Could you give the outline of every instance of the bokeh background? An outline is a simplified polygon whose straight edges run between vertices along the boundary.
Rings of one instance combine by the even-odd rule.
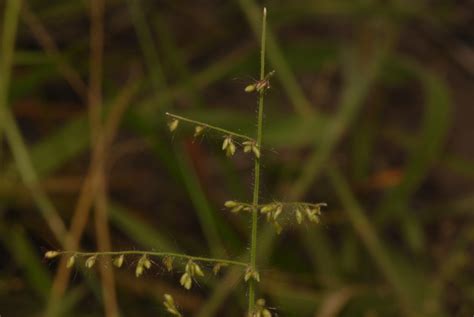
[[[246,305],[246,288],[241,271],[227,268],[216,278],[210,274],[189,292],[179,286],[180,269],[170,275],[158,264],[139,279],[134,277],[133,258],[121,270],[113,270],[108,262],[86,271],[80,263],[71,271],[65,270],[59,259],[44,261],[43,252],[52,249],[111,250],[134,249],[183,252],[194,255],[237,258],[247,253],[250,221],[248,215],[234,215],[222,209],[225,200],[251,201],[253,164],[249,156],[239,153],[229,160],[221,150],[222,136],[209,134],[194,140],[191,126],[182,124],[172,136],[167,129],[166,110],[249,135],[255,135],[256,96],[242,91],[258,74],[261,7],[268,6],[267,69],[277,71],[266,96],[261,200],[299,200],[327,203],[320,226],[286,224],[281,236],[261,221],[258,252],[262,278],[258,291],[276,316],[470,316],[474,313],[473,208],[474,152],[473,139],[474,9],[472,1],[412,0],[227,1],[109,0],[77,1],[4,0],[0,2],[1,23],[0,88],[0,252],[0,315],[5,316],[113,316],[117,308],[122,316],[166,316],[161,299],[165,292],[172,294],[186,316],[244,316]]]

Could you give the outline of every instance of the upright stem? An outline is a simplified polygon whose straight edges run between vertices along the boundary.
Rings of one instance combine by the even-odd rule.
[[[257,270],[256,262],[257,248],[258,209],[259,199],[260,175],[260,163],[261,157],[255,157],[254,164],[254,175],[253,206],[251,232],[250,259],[250,266],[253,271]],[[261,46],[260,75],[260,80],[265,79],[265,49],[266,27],[266,16],[267,12],[265,7],[263,11],[262,27]],[[257,144],[258,148],[261,148],[262,138],[263,114],[264,102],[264,95],[265,89],[263,89],[259,92],[258,113],[257,136]],[[251,279],[249,285],[249,314],[254,310],[255,298],[255,279]]]

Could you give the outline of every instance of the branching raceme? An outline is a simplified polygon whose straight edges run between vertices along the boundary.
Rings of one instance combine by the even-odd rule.
[[[214,275],[218,275],[222,267],[226,267],[230,265],[239,266],[249,271],[249,266],[247,263],[234,260],[202,257],[170,252],[159,252],[149,251],[132,250],[128,251],[89,252],[67,251],[47,251],[44,256],[48,259],[52,259],[62,255],[68,256],[67,267],[72,268],[79,261],[83,263],[86,268],[91,269],[95,264],[99,258],[112,257],[112,264],[118,268],[122,267],[126,260],[135,265],[135,273],[136,277],[140,277],[143,273],[154,265],[163,267],[166,271],[171,272],[174,270],[175,263],[179,260],[185,268],[185,272],[180,276],[180,284],[188,290],[192,288],[193,279],[199,277],[204,277],[204,272],[198,263],[207,264],[212,264],[212,271]],[[159,259],[162,261],[155,261]]]
[[[324,203],[316,203],[318,204],[302,202],[278,202],[276,201],[268,204],[260,204],[255,206],[256,208],[261,214],[266,215],[267,222],[272,223],[274,226],[278,234],[280,234],[283,228],[278,220],[283,218],[284,221],[289,219],[288,215],[293,214],[297,224],[301,224],[306,220],[310,222],[318,224],[320,222],[321,208],[327,205]],[[228,201],[223,205],[233,213],[238,213],[242,211],[253,212],[254,208],[253,204],[235,201]]]
[[[177,129],[181,121],[195,125],[194,126],[194,138],[203,135],[207,131],[212,131],[222,135],[224,140],[223,141],[222,148],[226,153],[229,157],[234,155],[237,149],[236,144],[241,146],[245,153],[253,153],[258,159],[260,156],[260,148],[257,144],[257,141],[247,136],[218,127],[191,119],[174,114],[168,113],[165,114],[172,119],[168,124],[169,129],[172,133]]]
[[[169,119],[168,126],[171,133],[177,130],[181,122],[194,125],[194,137],[198,137],[209,131],[219,134],[223,137],[222,149],[229,157],[234,155],[239,148],[245,153],[253,154],[255,169],[255,178],[252,203],[241,202],[231,200],[224,203],[225,208],[236,214],[244,212],[248,212],[251,216],[250,253],[249,263],[232,260],[201,257],[169,252],[140,251],[136,250],[126,251],[92,252],[62,251],[47,251],[44,256],[49,259],[61,256],[68,256],[67,267],[71,268],[80,260],[86,268],[91,269],[100,258],[112,257],[112,264],[119,269],[126,262],[135,264],[135,277],[139,277],[154,265],[163,267],[167,272],[172,272],[177,261],[185,269],[179,280],[180,284],[187,290],[191,289],[194,279],[204,277],[205,274],[201,266],[206,267],[212,263],[212,273],[217,275],[222,268],[230,265],[239,266],[244,270],[244,281],[248,283],[248,317],[272,317],[272,312],[266,307],[264,298],[255,300],[256,283],[260,282],[260,275],[257,268],[256,258],[257,248],[257,235],[258,215],[264,215],[267,221],[275,226],[277,233],[282,231],[282,223],[286,223],[294,219],[298,225],[304,222],[319,224],[321,215],[321,207],[326,206],[326,203],[286,202],[275,201],[263,204],[259,203],[260,170],[264,97],[266,92],[270,87],[270,79],[273,75],[274,71],[265,74],[265,47],[266,9],[263,10],[260,79],[245,87],[245,92],[258,94],[258,108],[257,137],[254,138],[206,123],[170,113],[166,113]],[[171,295],[165,294],[163,303],[168,313],[179,317],[183,316]]]

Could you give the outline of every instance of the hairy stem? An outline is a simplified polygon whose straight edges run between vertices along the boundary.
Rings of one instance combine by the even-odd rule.
[[[195,256],[188,255],[179,253],[167,252],[144,251],[134,250],[129,250],[127,251],[115,251],[93,252],[87,252],[65,251],[61,251],[57,253],[60,255],[65,255],[88,256],[103,256],[136,255],[144,255],[164,257],[167,256],[176,258],[180,258],[197,261],[215,263],[222,263],[239,266],[247,267],[249,265],[247,263],[233,260],[214,258],[210,258]]]
[[[256,259],[257,249],[258,210],[260,179],[260,164],[261,156],[259,157],[255,157],[254,170],[255,176],[253,195],[253,206],[251,230],[250,259],[250,265],[252,270],[257,271]],[[262,139],[263,113],[264,103],[264,98],[265,88],[259,91],[258,111],[257,134],[257,146],[261,149]],[[264,80],[265,76],[265,49],[266,27],[266,7],[263,11],[262,27],[261,46],[260,75],[260,80]],[[249,313],[252,313],[254,309],[256,280],[251,279],[249,285]]]

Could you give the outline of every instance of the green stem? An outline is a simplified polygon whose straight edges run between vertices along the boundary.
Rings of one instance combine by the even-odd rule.
[[[255,178],[253,194],[253,208],[251,230],[250,261],[250,266],[252,270],[257,271],[256,259],[257,249],[258,208],[259,200],[260,174],[260,164],[261,156],[254,159],[255,163]],[[266,18],[267,12],[265,7],[263,11],[262,27],[261,46],[260,75],[260,80],[264,80],[265,76],[265,50],[266,28]],[[257,144],[258,148],[261,148],[262,140],[263,113],[264,103],[264,97],[265,89],[262,89],[259,94],[258,113],[257,136]],[[254,309],[255,299],[255,280],[251,278],[249,285],[249,301],[248,305],[249,309],[249,313],[252,313]]]
[[[281,83],[281,87],[285,91],[295,110],[298,114],[304,117],[311,117],[319,113],[312,107],[311,103],[305,95],[298,83],[295,74],[292,70],[274,33],[269,29],[266,35],[266,46],[268,46],[268,57],[269,61],[277,72],[278,79]],[[255,33],[258,34],[260,30],[259,29],[258,17],[256,13],[256,0],[238,0],[241,8]]]
[[[166,115],[175,119],[187,122],[213,130],[218,131],[226,135],[234,136],[234,137],[243,139],[255,142],[255,140],[250,137],[230,131],[219,127],[214,126],[195,120],[173,114],[167,112]]]
[[[127,251],[115,251],[93,252],[86,252],[66,251],[62,251],[58,252],[58,255],[64,254],[62,255],[86,256],[102,256],[137,255],[144,255],[144,254],[152,256],[164,257],[167,256],[177,258],[182,258],[190,260],[205,262],[218,263],[224,263],[226,264],[247,267],[248,265],[247,263],[233,260],[193,256],[179,253],[167,252],[142,251],[136,250],[129,250]]]
[[[327,206],[327,204],[323,202],[319,203],[311,203],[295,201],[296,202],[285,202],[275,201],[270,203],[264,204],[253,204],[242,202],[235,202],[241,205],[247,207],[255,207],[258,209],[273,204],[278,204],[287,207],[302,206],[315,207],[323,207]]]

